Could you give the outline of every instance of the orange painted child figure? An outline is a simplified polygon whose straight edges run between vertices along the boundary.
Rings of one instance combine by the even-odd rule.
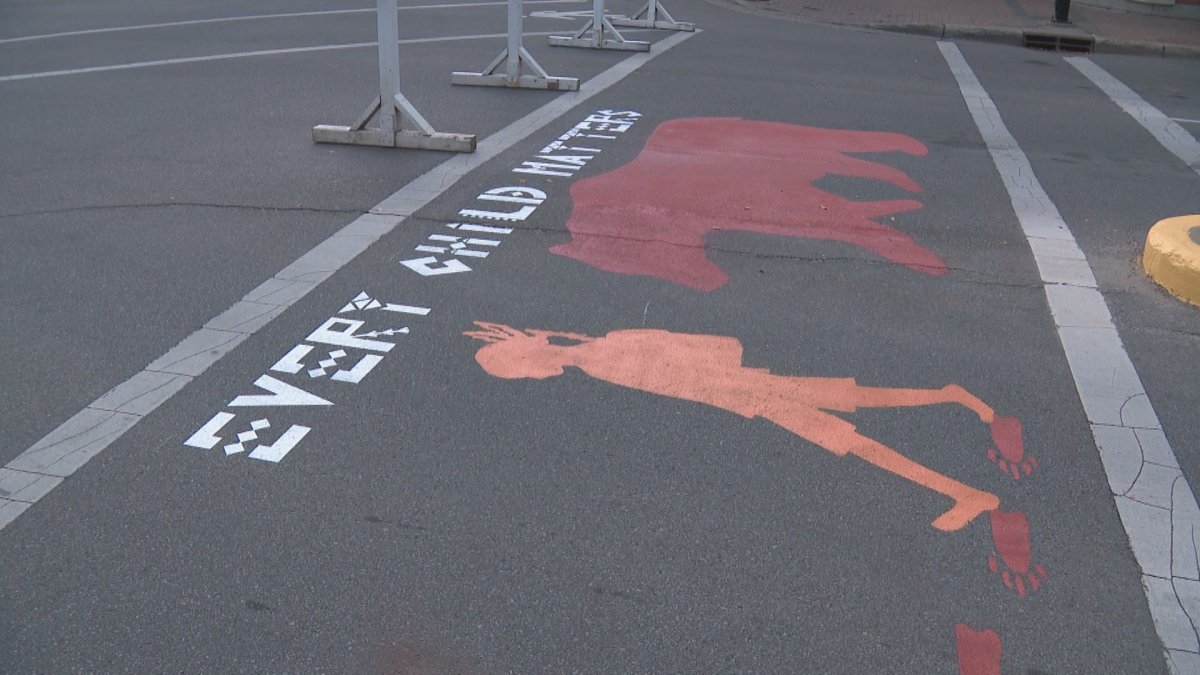
[[[790,377],[742,365],[742,343],[731,337],[685,334],[649,329],[616,330],[600,338],[568,332],[517,329],[496,323],[474,322],[478,328],[464,334],[487,343],[476,353],[476,361],[491,375],[506,379],[544,379],[562,374],[567,366],[576,368],[594,378],[632,389],[715,406],[747,418],[762,417],[839,456],[854,455],[873,465],[952,499],[952,507],[933,521],[932,526],[943,531],[957,531],[985,512],[990,516],[994,544],[1006,569],[1001,570],[994,555],[988,563],[1020,595],[1038,588],[1046,578],[1043,567],[1030,568],[1027,518],[1022,513],[999,511],[999,497],[964,484],[917,463],[885,445],[859,433],[854,425],[831,413],[853,413],[859,408],[885,408],[957,403],[973,411],[989,426],[999,453],[989,451],[989,458],[1015,479],[1037,467],[1036,460],[1024,452],[1020,422],[1014,418],[997,416],[992,408],[956,384],[931,390],[861,387],[851,378]]]

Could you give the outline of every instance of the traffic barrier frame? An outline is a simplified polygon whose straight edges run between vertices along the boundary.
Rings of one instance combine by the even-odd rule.
[[[571,36],[551,36],[548,43],[553,46],[616,50],[633,51],[649,51],[651,47],[650,42],[627,40],[617,29],[605,14],[605,0],[594,0],[592,16],[581,29]]]
[[[379,93],[358,118],[349,126],[317,125],[312,130],[313,141],[319,143],[332,143],[459,152],[474,152],[477,143],[475,134],[438,133],[400,91],[400,70],[399,65],[397,0],[377,0],[377,19],[379,70]],[[366,127],[372,118],[376,118],[377,126],[373,128]]]
[[[451,82],[456,85],[495,86],[533,89],[574,91],[579,89],[578,78],[550,76],[523,46],[523,17],[521,0],[508,0],[507,44],[505,49],[479,73],[461,71],[452,73]]]
[[[694,23],[676,21],[669,12],[666,7],[656,0],[648,0],[647,4],[632,17],[613,17],[609,20],[614,26],[644,28],[663,30],[686,31],[690,32],[695,30]]]

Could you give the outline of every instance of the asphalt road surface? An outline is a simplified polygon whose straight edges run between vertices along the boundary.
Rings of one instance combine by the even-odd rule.
[[[1167,295],[1139,272],[1144,232],[1160,218],[1200,213],[1200,154],[1189,160],[1200,124],[1200,71],[1192,60],[1110,56],[1068,60],[1054,53],[797,23],[697,1],[675,0],[669,10],[698,32],[627,30],[625,37],[655,43],[648,53],[548,47],[546,35],[578,30],[590,5],[567,1],[526,2],[526,48],[554,75],[580,77],[580,93],[451,87],[449,71],[482,69],[504,45],[504,3],[401,3],[403,91],[438,130],[479,135],[475,156],[311,143],[313,124],[350,124],[376,90],[375,16],[368,6],[321,3],[0,2],[0,348],[10,357],[0,383],[0,664],[4,672],[724,673],[733,672],[1061,673],[1200,672],[1200,575],[1195,552],[1200,312]],[[1123,85],[1182,134],[1169,146],[1113,101],[1103,76]],[[615,0],[609,12],[629,15],[637,4]]]

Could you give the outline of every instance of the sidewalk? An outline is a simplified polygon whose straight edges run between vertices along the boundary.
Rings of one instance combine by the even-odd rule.
[[[977,37],[1008,41],[1020,44],[1023,31],[1052,28],[1053,0],[731,0],[741,6],[791,15],[806,21],[865,26],[879,29],[932,34],[941,37]],[[1094,8],[1073,1],[1070,11],[1071,28],[1094,36],[1097,51],[1119,51],[1178,56],[1200,56],[1200,20],[1135,14]]]

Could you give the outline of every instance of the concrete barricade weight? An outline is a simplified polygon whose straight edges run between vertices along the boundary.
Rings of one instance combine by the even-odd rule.
[[[379,59],[379,94],[351,126],[318,125],[312,129],[313,142],[464,152],[473,152],[476,148],[476,135],[437,132],[400,92],[399,67],[397,0],[377,0],[378,49]],[[375,117],[378,125],[372,129],[366,126]]]
[[[647,4],[632,17],[613,17],[609,20],[614,26],[683,31],[694,31],[696,26],[692,23],[675,21],[665,6],[661,4],[656,0],[648,0]]]
[[[551,90],[579,90],[578,78],[550,76],[523,46],[523,20],[521,0],[507,0],[508,11],[507,46],[482,72],[453,72],[451,80],[453,85],[503,86],[513,88],[546,89]]]
[[[594,0],[593,15],[581,29],[571,36],[551,36],[548,43],[555,46],[634,51],[650,51],[650,42],[627,40],[614,26],[605,13],[605,0]]]
[[[1194,305],[1200,306],[1200,214],[1165,219],[1158,222],[1149,230],[1143,256],[1143,267],[1148,276],[1173,295]]]

